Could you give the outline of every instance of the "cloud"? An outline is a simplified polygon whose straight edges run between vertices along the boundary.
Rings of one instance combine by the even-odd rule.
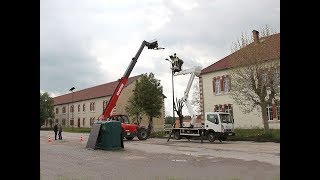
[[[165,101],[166,111],[172,112],[172,100],[170,64],[164,60],[174,53],[184,60],[183,68],[190,68],[194,66],[200,66],[204,68],[230,54],[232,43],[244,32],[250,33],[254,29],[258,29],[266,24],[280,32],[280,0],[263,1],[245,0],[240,1],[232,0],[219,1],[215,0],[155,0],[151,1],[137,0],[108,1],[100,0],[85,1],[85,0],[72,1],[58,0],[54,1],[42,0],[40,6],[40,90],[56,95],[65,94],[73,86],[78,90],[117,80],[122,76],[138,50],[143,40],[149,41],[156,38],[160,46],[166,49],[155,51],[145,48],[141,54],[130,76],[153,72],[156,78],[160,80],[164,88],[164,93],[168,97]],[[175,83],[175,95],[182,98],[189,76],[176,78]]]

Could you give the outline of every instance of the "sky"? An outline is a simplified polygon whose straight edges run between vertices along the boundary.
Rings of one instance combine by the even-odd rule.
[[[175,53],[184,61],[183,70],[198,66],[205,68],[223,58],[231,53],[232,44],[243,34],[251,35],[252,30],[258,30],[266,26],[278,33],[280,32],[280,0],[152,0],[40,0],[40,92],[48,92],[50,96],[54,97],[68,93],[71,87],[75,87],[74,92],[91,87],[118,80],[122,76],[140,47],[141,43],[145,40],[149,42],[157,40],[160,47],[164,47],[164,50],[152,50],[144,48],[132,72],[130,77],[146,73],[153,73],[163,87],[163,91],[166,96],[165,103],[165,109],[166,115],[172,115],[172,92],[170,62],[165,60]],[[189,79],[190,75],[174,76],[174,95],[178,98],[182,97]],[[182,114],[189,114],[185,107]],[[192,100],[192,89],[188,97]],[[199,80],[195,77],[194,84]]]

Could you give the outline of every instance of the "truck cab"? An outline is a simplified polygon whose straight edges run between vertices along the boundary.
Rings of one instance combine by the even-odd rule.
[[[227,138],[227,136],[233,136],[235,135],[234,130],[234,121],[230,113],[222,112],[206,112],[205,114],[205,118],[204,127],[206,130],[206,137],[207,135],[209,141],[212,142],[217,138],[222,141],[225,141]]]

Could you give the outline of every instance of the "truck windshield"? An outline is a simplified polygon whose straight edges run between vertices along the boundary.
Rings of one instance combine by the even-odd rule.
[[[222,123],[232,123],[232,122],[230,114],[219,114],[220,118]]]
[[[127,116],[121,116],[122,120],[121,122],[126,123],[124,124],[129,124],[129,120]]]

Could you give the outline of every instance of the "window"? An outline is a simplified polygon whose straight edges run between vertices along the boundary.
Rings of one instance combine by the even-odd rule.
[[[66,113],[66,108],[65,105],[62,109],[62,113]]]
[[[70,125],[73,126],[74,124],[74,119],[72,117],[70,120]]]
[[[272,105],[268,104],[267,107],[267,112],[268,120],[273,120],[273,114],[272,109]]]
[[[222,112],[222,105],[215,105],[214,113],[215,112]]]
[[[95,111],[95,102],[91,102],[90,105],[90,110],[91,112]]]
[[[83,112],[85,112],[85,104],[83,104]]]
[[[83,128],[85,125],[85,118],[83,118]]]
[[[92,126],[94,122],[94,117],[91,117],[90,120],[90,126]]]
[[[80,103],[78,106],[78,112],[80,112]]]
[[[103,100],[103,112],[104,110],[107,106],[108,102],[106,99],[104,102]]]
[[[62,125],[66,125],[66,120],[64,119],[62,119]]]
[[[112,120],[120,121],[122,123],[129,124],[129,120],[127,116],[117,116],[113,117],[114,119]]]
[[[221,93],[220,80],[221,79],[217,79],[215,82],[215,92],[217,95]]]
[[[229,114],[220,114],[220,118],[222,123],[232,123],[232,122],[231,118]]]
[[[59,109],[57,107],[56,109],[56,114],[60,113],[59,112]]]
[[[74,110],[74,105],[71,105],[70,109],[70,113],[71,111],[73,114]]]
[[[215,123],[215,119],[218,119],[218,116],[215,114],[207,114],[207,120],[213,123]]]
[[[232,104],[229,104],[224,106],[224,111],[231,114],[232,118],[233,117],[233,113]]]
[[[223,83],[224,89],[224,93],[230,92],[229,91],[229,84],[230,86],[229,82],[229,78],[227,77],[223,79],[225,80],[223,81],[224,85]]]

